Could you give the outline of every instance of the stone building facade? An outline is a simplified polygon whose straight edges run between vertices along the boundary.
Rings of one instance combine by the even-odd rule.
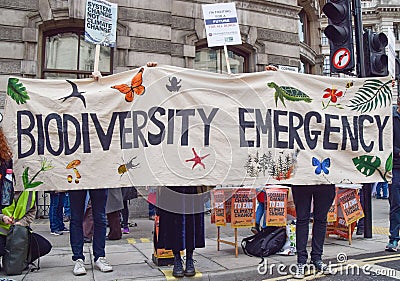
[[[117,47],[105,54],[112,58],[104,62],[110,64],[106,70],[99,69],[106,74],[117,73],[143,65],[148,61],[155,61],[159,63],[182,67],[203,69],[202,58],[214,58],[220,55],[220,50],[207,48],[207,44],[201,4],[235,2],[243,45],[229,46],[233,67],[236,61],[240,66],[238,72],[247,72],[262,71],[266,65],[271,63],[298,68],[305,73],[322,74],[323,58],[321,54],[320,4],[318,0],[246,0],[238,1],[204,0],[200,1],[188,0],[110,0],[118,5]],[[6,90],[7,79],[9,75],[37,78],[60,78],[64,76],[53,73],[58,63],[51,63],[50,72],[46,72],[46,64],[53,60],[46,55],[49,46],[53,48],[59,43],[54,41],[64,38],[59,34],[71,30],[84,30],[85,0],[0,0],[0,109],[4,107],[4,94]],[[51,55],[65,63],[72,59],[74,48],[64,48]],[[88,76],[93,62],[89,62],[76,78]],[[210,71],[223,71],[223,66]],[[71,78],[69,71],[62,73]],[[80,48],[85,48],[84,43],[80,43]],[[67,70],[74,72],[68,65]]]

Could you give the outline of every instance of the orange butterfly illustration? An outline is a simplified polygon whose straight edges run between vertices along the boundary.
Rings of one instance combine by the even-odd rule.
[[[136,95],[141,95],[145,92],[145,88],[142,84],[142,76],[144,69],[145,68],[141,68],[137,74],[133,77],[131,81],[131,85],[124,84],[116,85],[110,87],[118,90],[122,93],[125,94],[125,100],[128,102],[132,102],[134,98],[134,93],[138,94]]]

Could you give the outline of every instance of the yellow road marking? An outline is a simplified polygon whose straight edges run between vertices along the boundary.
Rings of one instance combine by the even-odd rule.
[[[127,238],[127,242],[130,244],[136,244],[136,240],[133,238]]]
[[[167,280],[181,280],[181,278],[177,278],[172,275],[173,270],[164,270],[160,269],[165,276]],[[200,277],[202,277],[202,273],[196,270],[196,272],[195,276],[192,277],[202,278]]]
[[[140,241],[143,243],[150,243],[150,239],[146,238],[140,238]]]

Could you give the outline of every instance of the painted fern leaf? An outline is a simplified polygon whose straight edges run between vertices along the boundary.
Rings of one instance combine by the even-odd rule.
[[[358,111],[362,113],[369,112],[376,109],[378,105],[380,107],[384,106],[385,107],[391,104],[392,95],[391,86],[391,80],[384,83],[379,80],[375,79],[368,79],[355,95],[350,101],[351,105],[346,105],[352,109],[350,110]]]
[[[27,102],[30,98],[28,94],[24,85],[16,78],[9,78],[8,81],[7,93],[12,99],[16,101],[17,104],[23,104]]]

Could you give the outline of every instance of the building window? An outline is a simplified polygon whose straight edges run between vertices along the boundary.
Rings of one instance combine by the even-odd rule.
[[[395,37],[396,40],[400,40],[400,23],[393,23],[393,30]]]
[[[309,24],[307,14],[306,14],[303,9],[299,14],[298,29],[299,38],[300,42],[302,42],[308,45],[310,44],[310,38],[309,33],[310,35],[309,28]]]
[[[43,54],[41,78],[63,79],[68,78],[72,79],[77,78],[86,78],[90,76],[94,69],[95,49],[95,45],[84,41],[84,33],[83,29],[77,28],[65,28],[54,30],[43,32]],[[101,46],[100,51],[99,66],[99,70],[104,75],[108,75],[112,73],[112,48]]]
[[[321,45],[324,46],[325,46],[329,45],[329,43],[328,39],[325,34],[326,33],[322,32],[321,41]]]
[[[329,56],[325,56],[324,59],[323,71],[323,75],[328,76],[330,75],[330,58]]]
[[[196,57],[194,67],[195,69],[218,73],[227,73],[227,68],[224,51],[223,47],[213,48],[209,48],[205,45],[200,45],[202,46],[197,47],[196,53]],[[248,59],[249,55],[242,50],[233,46],[228,46],[228,54],[231,71],[231,73],[240,73],[249,72],[248,65]]]

